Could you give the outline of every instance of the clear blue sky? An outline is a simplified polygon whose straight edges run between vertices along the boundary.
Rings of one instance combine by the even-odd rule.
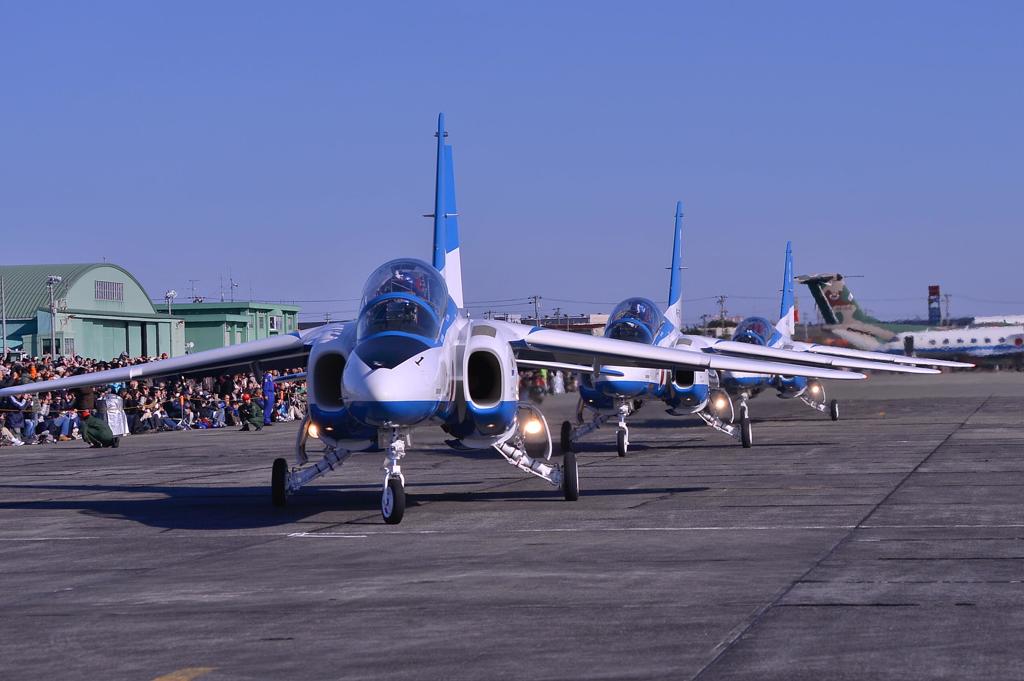
[[[233,271],[242,296],[299,300],[357,298],[366,275],[383,260],[403,254],[429,258],[433,178],[433,133],[437,112],[445,110],[454,145],[468,301],[520,298],[536,293],[553,300],[612,301],[640,293],[665,301],[674,202],[685,201],[684,292],[688,320],[715,309],[709,296],[730,294],[730,312],[775,314],[785,239],[795,240],[796,270],[856,273],[854,293],[881,316],[924,315],[926,285],[939,282],[953,297],[953,314],[1024,312],[1021,286],[1024,89],[1024,2],[677,3],[19,2],[0,0],[0,211],[6,264],[110,259],[134,271],[154,296],[198,278],[200,292],[216,297],[219,277]],[[309,312],[351,312],[355,302],[306,303]],[[603,305],[562,303],[563,310],[597,310]]]

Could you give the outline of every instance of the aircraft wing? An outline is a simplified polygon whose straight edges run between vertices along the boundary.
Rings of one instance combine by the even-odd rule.
[[[604,364],[669,369],[684,368],[699,371],[709,369],[768,374],[792,375],[843,380],[853,380],[865,378],[864,374],[825,367],[776,362],[758,358],[733,357],[685,348],[668,348],[608,338],[502,322],[487,322],[492,325],[501,327],[510,339],[517,354],[523,359],[546,363],[561,362],[599,367]]]
[[[798,342],[793,344],[800,349],[822,355],[863,359],[902,365],[909,365],[956,368],[972,368],[976,365],[971,363],[937,359],[932,359],[902,355],[868,351],[818,344],[802,343]]]
[[[791,362],[810,365],[861,370],[871,370],[901,373],[924,374],[935,374],[940,373],[937,369],[913,365],[818,354],[812,350],[775,348],[726,340],[716,340],[706,346],[710,351],[731,356],[760,357],[771,360]]]
[[[594,366],[552,361],[543,361],[524,359],[516,359],[517,366],[525,367],[531,369],[535,368],[562,369],[570,371],[592,372]],[[597,372],[603,375],[618,376],[624,376],[623,372],[602,366]]]
[[[339,323],[319,327],[305,331],[269,337],[240,344],[147,363],[15,386],[0,390],[0,398],[13,395],[30,394],[108,384],[139,379],[198,373],[218,373],[254,362],[305,361],[311,344],[318,338],[328,333],[340,333],[344,325]]]

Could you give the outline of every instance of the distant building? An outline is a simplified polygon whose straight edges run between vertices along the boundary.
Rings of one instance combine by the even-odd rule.
[[[972,318],[972,323],[978,325],[995,325],[1002,324],[1015,325],[1024,324],[1024,315],[1014,315],[998,315],[980,316]]]
[[[50,354],[51,322],[48,281],[51,276],[61,279],[52,286],[56,308],[54,332],[57,355],[73,355],[108,360],[125,353],[131,356],[179,355],[184,353],[184,321],[158,311],[137,279],[122,267],[108,263],[0,266],[0,274],[4,282],[8,348],[22,351],[31,356]]]
[[[245,301],[247,302],[214,302],[180,303],[171,305],[173,315],[184,319],[184,337],[186,344],[190,343],[189,352],[197,352],[293,332],[299,329],[298,320],[299,306]]]
[[[718,338],[731,338],[741,318],[740,317],[722,318],[708,319],[703,326],[697,326],[691,327],[685,332],[697,335],[703,335]]]
[[[544,316],[539,320],[528,317],[522,317],[519,322],[525,325],[546,327],[600,336],[603,332],[609,317],[607,313],[589,313],[585,314],[550,316]]]

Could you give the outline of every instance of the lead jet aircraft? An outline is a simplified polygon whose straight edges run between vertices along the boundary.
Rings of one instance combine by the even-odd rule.
[[[771,386],[778,388],[781,396],[800,397],[809,403],[819,392],[824,400],[824,388],[815,379],[800,375],[773,375],[711,368],[700,370],[679,367],[669,370],[646,367],[602,366],[595,374],[582,373],[576,426],[566,420],[561,426],[560,445],[563,452],[576,451],[580,439],[617,417],[616,442],[619,456],[626,456],[629,448],[628,417],[646,402],[662,401],[671,415],[696,415],[712,428],[740,440],[744,448],[753,445],[752,429],[745,401],[751,392]],[[681,269],[682,203],[677,201],[671,259],[668,304],[664,315],[653,301],[641,297],[627,298],[614,308],[605,326],[603,337],[669,349],[749,356],[840,368],[870,369],[908,373],[937,373],[934,369],[895,365],[888,356],[878,355],[886,361],[872,361],[862,358],[833,358],[820,356],[808,345],[804,353],[786,352],[769,343],[758,343],[752,338],[753,330],[772,328],[767,321],[756,318],[743,321],[732,343],[704,336],[683,334]],[[786,287],[783,296],[784,319],[791,324],[793,319],[792,251],[787,246]],[[733,425],[735,414],[732,396],[741,397],[739,426]],[[786,350],[795,349],[794,342],[787,340]],[[812,397],[802,397],[809,387]]]
[[[404,517],[406,498],[401,462],[411,442],[410,433],[417,426],[441,427],[453,448],[493,449],[518,469],[560,487],[566,500],[576,500],[580,491],[575,454],[567,452],[560,465],[551,461],[551,438],[542,412],[519,399],[518,366],[555,366],[587,371],[606,365],[645,368],[683,374],[719,370],[774,372],[820,378],[859,379],[863,374],[756,359],[727,357],[688,349],[641,344],[611,337],[602,338],[502,322],[470,319],[464,309],[460,249],[452,157],[442,114],[438,120],[432,265],[410,257],[386,262],[371,273],[363,289],[360,313],[354,322],[328,324],[317,328],[145,364],[2,389],[0,396],[68,389],[138,379],[306,364],[310,410],[297,435],[294,466],[281,457],[272,462],[271,499],[278,507],[302,487],[339,466],[356,451],[385,451],[381,509],[385,523],[396,524]],[[311,464],[306,445],[315,439],[323,445],[323,455]]]

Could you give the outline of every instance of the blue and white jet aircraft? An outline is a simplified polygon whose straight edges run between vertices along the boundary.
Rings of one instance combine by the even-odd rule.
[[[757,371],[836,379],[861,379],[863,374],[759,359],[726,357],[676,346],[637,343],[612,336],[601,338],[504,322],[469,319],[464,307],[452,155],[442,115],[438,118],[433,263],[405,257],[382,264],[370,274],[363,290],[360,314],[354,322],[328,324],[317,328],[145,364],[2,389],[0,396],[78,388],[136,379],[221,372],[249,367],[257,370],[305,363],[309,392],[309,414],[298,433],[292,467],[283,457],[274,460],[271,477],[271,501],[279,506],[302,487],[341,465],[354,451],[385,451],[381,509],[385,523],[400,523],[406,507],[405,480],[401,467],[414,427],[432,425],[449,434],[452,448],[493,448],[511,464],[562,489],[565,499],[574,501],[580,493],[575,455],[568,451],[560,465],[550,462],[552,447],[546,421],[538,408],[519,401],[518,365],[558,367],[589,372],[611,363],[628,371],[666,372],[675,376],[703,375],[710,370]],[[306,446],[315,439],[323,445],[322,457],[311,464]]]
[[[560,443],[563,452],[576,451],[580,439],[617,417],[616,437],[618,456],[627,456],[629,445],[628,417],[647,401],[658,400],[665,404],[670,415],[698,415],[708,426],[740,440],[744,447],[751,447],[754,438],[745,399],[768,387],[776,387],[782,397],[799,397],[816,408],[823,408],[824,390],[819,381],[805,375],[769,374],[731,370],[677,368],[670,370],[641,367],[603,366],[595,375],[582,374],[576,426],[567,420],[561,426]],[[605,326],[604,337],[656,347],[776,360],[838,368],[883,370],[906,373],[938,373],[934,369],[896,364],[891,356],[878,353],[869,357],[827,357],[816,351],[819,347],[790,340],[795,319],[791,249],[788,245],[781,320],[775,327],[761,318],[749,318],[739,325],[732,342],[708,337],[683,334],[681,270],[682,202],[676,204],[668,304],[665,314],[648,298],[627,298],[614,308]],[[740,398],[740,424],[735,426],[734,396]],[[915,364],[949,364],[914,359]],[[834,418],[838,418],[837,403],[832,403]]]
[[[796,341],[792,339],[796,322],[792,243],[787,241],[779,320],[774,325],[763,317],[749,317],[738,323],[731,340],[708,339],[701,337],[689,337],[695,342],[714,352],[735,356],[753,355],[784,361],[801,362],[801,357],[820,356],[835,358],[830,365],[862,370],[869,369],[903,373],[939,373],[938,368],[970,368],[973,364],[953,361],[893,355],[879,352],[861,351]],[[719,373],[719,385],[734,399],[739,401],[738,409],[744,447],[752,444],[747,400],[766,390],[774,390],[778,397],[785,399],[796,398],[816,411],[829,413],[832,421],[839,420],[839,404],[837,400],[828,401],[824,385],[819,380],[802,376],[727,370]],[[757,348],[752,353],[748,348]]]

